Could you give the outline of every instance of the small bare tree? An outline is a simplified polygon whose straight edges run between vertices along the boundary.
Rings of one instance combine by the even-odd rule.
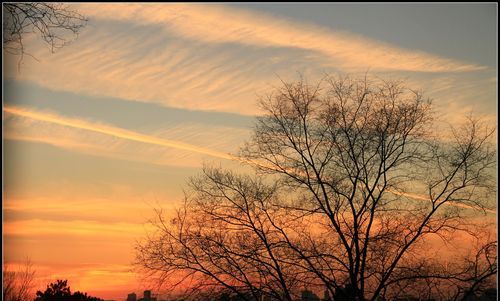
[[[3,268],[3,300],[8,301],[30,301],[34,299],[33,283],[35,272],[33,265],[29,259],[27,259],[24,265],[20,266],[17,271],[11,269],[9,264],[4,263]]]
[[[250,163],[257,171],[255,178],[217,169],[205,168],[202,176],[192,180],[185,205],[173,220],[165,220],[160,211],[155,223],[157,230],[138,246],[137,264],[163,283],[194,283],[198,289],[224,288],[247,300],[255,300],[266,296],[278,300],[294,300],[305,287],[325,287],[329,295],[340,300],[376,300],[381,297],[394,297],[403,289],[430,298],[442,283],[438,279],[451,279],[457,276],[456,271],[437,270],[425,262],[434,260],[422,250],[430,248],[429,239],[438,237],[446,241],[459,231],[474,235],[474,222],[466,217],[465,210],[485,212],[494,184],[492,169],[495,165],[495,150],[488,141],[494,132],[472,118],[464,127],[452,132],[449,139],[438,139],[443,133],[437,133],[430,102],[417,91],[406,88],[401,81],[391,81],[327,77],[318,85],[310,86],[303,81],[288,83],[260,102],[266,114],[258,118],[253,137],[241,151],[241,161]],[[490,272],[473,276],[483,280],[492,276]]]
[[[38,34],[48,45],[52,52],[62,47],[77,36],[80,31],[87,23],[87,19],[76,11],[70,9],[67,5],[61,3],[25,2],[18,3],[12,2],[2,4],[3,12],[3,46],[5,51],[9,53],[22,56],[26,54],[23,42],[25,35],[31,33]]]

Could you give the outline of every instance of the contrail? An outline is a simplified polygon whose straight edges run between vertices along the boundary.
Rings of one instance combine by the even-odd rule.
[[[190,151],[223,159],[237,161],[251,164],[269,169],[274,168],[265,164],[253,161],[247,160],[225,153],[173,140],[164,139],[106,125],[98,124],[92,124],[83,120],[71,118],[66,118],[53,114],[36,112],[16,107],[4,107],[4,111],[8,113],[32,119],[61,125],[95,132],[108,135],[115,137],[133,141]],[[409,193],[405,193],[389,190],[392,194],[405,196],[415,200],[428,201],[428,198],[423,196]],[[450,201],[447,205],[471,209],[482,209],[476,207]],[[496,213],[496,211],[488,209],[483,209],[487,212],[492,213]]]
[[[82,129],[108,135],[119,138],[150,144],[174,148],[198,153],[229,160],[241,160],[232,155],[185,143],[173,140],[164,139],[110,126],[98,124],[93,124],[79,119],[65,118],[54,114],[35,112],[16,107],[4,107],[4,111],[8,113],[29,118],[32,119],[51,123],[70,127],[78,129]]]
[[[497,214],[495,210],[488,209],[486,208],[482,208],[475,206],[463,204],[452,200],[449,200],[445,205],[463,208],[479,210],[483,210],[489,213],[493,213]],[[416,200],[426,201],[430,201],[429,198],[419,195],[411,193],[401,192],[397,191],[390,189],[392,190],[387,190],[388,192],[393,194],[395,195],[399,195],[407,197]]]

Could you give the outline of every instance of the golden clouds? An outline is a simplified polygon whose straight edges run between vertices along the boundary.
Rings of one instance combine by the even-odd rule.
[[[348,69],[396,70],[426,72],[450,72],[482,70],[482,66],[464,63],[418,51],[403,49],[395,46],[347,33],[334,31],[312,24],[292,22],[275,16],[260,14],[254,12],[214,5],[184,4],[171,4],[167,5],[157,4],[123,4],[117,5],[83,4],[78,8],[87,14],[97,18],[112,19],[143,24],[161,25],[163,29],[180,37],[192,39],[209,43],[236,43],[261,47],[284,47],[299,48],[321,53],[329,57],[336,64]]]

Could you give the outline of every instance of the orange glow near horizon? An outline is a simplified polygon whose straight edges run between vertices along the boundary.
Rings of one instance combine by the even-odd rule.
[[[380,10],[335,4],[269,5],[265,3],[211,3],[64,3],[69,28],[51,27],[56,41],[65,43],[53,51],[32,23],[13,41],[22,47],[4,47],[3,88],[3,262],[16,270],[29,259],[36,271],[34,290],[44,290],[48,284],[66,278],[72,292],[80,291],[105,300],[125,301],[129,292],[141,297],[144,290],[156,290],[154,277],[147,278],[135,263],[138,247],[159,229],[153,226],[160,210],[165,222],[177,227],[182,206],[197,201],[196,191],[213,188],[200,181],[208,169],[228,171],[227,180],[242,187],[251,179],[264,184],[250,192],[283,201],[288,206],[308,202],[309,194],[286,182],[286,178],[313,185],[336,185],[336,171],[343,166],[345,147],[328,149],[330,135],[310,135],[287,121],[298,112],[309,131],[318,131],[333,105],[349,106],[340,110],[355,119],[379,109],[374,103],[359,107],[341,97],[344,92],[362,102],[387,97],[394,99],[386,117],[390,129],[393,112],[401,118],[394,122],[408,129],[407,119],[421,118],[419,112],[397,104],[393,81],[422,95],[422,100],[432,100],[430,137],[440,143],[451,143],[460,127],[469,114],[493,130],[497,122],[498,70],[495,4],[459,6],[415,4],[405,5],[380,4]],[[383,189],[381,215],[388,211],[388,229],[393,222],[407,223],[432,209],[432,200],[424,181],[399,178],[398,170],[386,186],[368,181],[375,194]],[[463,214],[465,226],[477,227],[481,241],[496,234],[498,200],[483,187],[471,192],[474,200],[461,202],[462,190],[440,207],[436,214]],[[324,231],[321,214],[292,214],[276,206],[269,209],[286,219],[295,217],[302,223],[283,221],[283,226],[296,225],[292,235],[315,231],[333,247],[331,227]],[[285,119],[281,125],[299,138],[283,142],[282,134],[261,126],[266,117],[268,101],[278,101],[274,113]],[[430,235],[423,249],[447,261],[454,250],[449,245],[436,243],[441,237]],[[465,250],[472,245],[470,237],[454,232],[449,240]],[[373,218],[373,233],[386,227],[385,216]],[[354,197],[363,198],[369,189],[355,181]],[[355,212],[335,211],[342,227]],[[349,77],[348,85],[330,86],[330,79]],[[200,224],[207,221],[195,212],[188,216]],[[271,144],[255,146],[262,139],[272,139],[282,136]],[[197,278],[172,290],[195,286]],[[269,195],[267,186],[277,184],[277,193]],[[183,276],[176,272],[168,281],[174,283]],[[304,84],[303,90],[287,84],[299,81]],[[499,147],[492,134],[487,146]],[[365,78],[364,88],[354,80]],[[386,89],[376,88],[387,79]],[[432,168],[430,180],[439,172]],[[291,104],[280,105],[294,96]],[[270,136],[258,135],[267,129]],[[26,11],[13,9],[22,16]],[[297,148],[310,151],[299,154]],[[338,187],[326,187],[330,193]]]
[[[115,300],[120,301],[126,299],[128,293],[135,292],[139,295],[144,290],[152,288],[146,284],[141,284],[139,276],[134,272],[130,266],[126,265],[79,264],[67,265],[55,264],[51,263],[45,264],[39,264],[32,262],[32,266],[31,270],[35,272],[35,276],[33,280],[33,295],[38,291],[44,291],[47,285],[58,280],[68,280],[68,285],[72,292],[80,291],[92,296],[101,298],[105,300]],[[26,262],[5,262],[9,271],[23,271],[25,267]]]

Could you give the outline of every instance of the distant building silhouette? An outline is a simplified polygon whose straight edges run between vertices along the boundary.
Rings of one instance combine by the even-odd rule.
[[[157,301],[157,297],[153,297],[151,291],[152,290],[145,290],[143,293],[143,298],[141,298],[137,299],[137,294],[136,296],[135,292],[128,294],[126,301]]]
[[[157,298],[156,297],[152,297],[151,292],[151,290],[145,290],[143,294],[143,298],[141,298],[137,301],[157,301]]]
[[[130,293],[132,294],[128,294],[127,299],[127,301],[137,301],[137,295],[134,293]]]

